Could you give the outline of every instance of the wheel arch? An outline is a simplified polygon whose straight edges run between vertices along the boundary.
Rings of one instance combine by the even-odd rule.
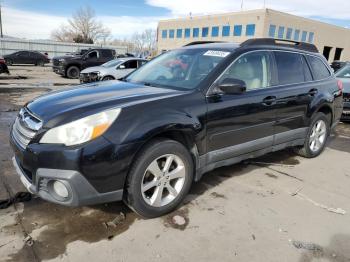
[[[317,113],[321,113],[325,114],[327,118],[328,118],[330,122],[330,126],[332,126],[334,117],[333,114],[333,110],[330,105],[325,104],[323,105],[322,105],[314,112],[313,116]]]

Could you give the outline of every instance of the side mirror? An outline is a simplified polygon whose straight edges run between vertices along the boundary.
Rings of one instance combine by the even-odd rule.
[[[244,81],[238,79],[230,78],[226,78],[219,84],[218,88],[223,92],[226,94],[236,95],[244,93],[246,90],[246,85]]]
[[[121,65],[120,64],[119,69],[125,69],[126,68],[125,65]]]

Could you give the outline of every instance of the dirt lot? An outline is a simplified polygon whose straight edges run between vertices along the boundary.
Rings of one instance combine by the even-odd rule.
[[[0,261],[98,261],[277,261],[328,261],[339,262],[350,261],[350,171],[349,167],[350,153],[350,124],[340,124],[330,140],[327,148],[321,156],[315,159],[303,159],[286,151],[275,153],[253,161],[219,169],[209,173],[198,183],[194,185],[185,203],[177,211],[162,218],[147,220],[140,218],[121,203],[78,208],[68,208],[45,202],[35,198],[31,202],[20,203],[0,211]],[[11,159],[12,154],[8,142],[9,129],[19,107],[31,98],[48,91],[40,88],[26,89],[13,88],[11,92],[7,89],[0,92],[0,200],[24,190],[12,166]],[[32,246],[26,245],[23,241],[28,234],[35,241]],[[44,72],[56,79],[54,74],[44,67]],[[118,223],[115,227],[110,222],[117,218]],[[124,220],[120,212],[126,216]]]

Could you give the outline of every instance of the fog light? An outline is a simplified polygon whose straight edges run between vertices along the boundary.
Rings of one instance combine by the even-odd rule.
[[[54,181],[52,186],[54,191],[59,197],[66,198],[69,196],[69,192],[66,186],[63,182],[57,180],[55,181]]]

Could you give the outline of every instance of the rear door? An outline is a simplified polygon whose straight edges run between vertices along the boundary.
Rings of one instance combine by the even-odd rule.
[[[228,78],[238,79],[244,81],[247,87],[246,92],[237,95],[233,95],[215,92],[207,96],[208,113],[207,114],[207,138],[208,164],[246,154],[263,149],[272,148],[274,132],[273,127],[276,119],[275,110],[275,95],[272,87],[272,57],[270,52],[266,51],[254,51],[242,55],[230,65],[219,79],[215,82],[214,87],[224,80]]]
[[[306,134],[307,128],[306,117],[309,105],[317,94],[317,90],[312,80],[311,72],[307,62],[303,54],[286,51],[274,51],[277,85],[275,89],[275,94],[277,98],[277,107],[276,112],[277,114],[275,128],[275,134],[274,144],[276,145],[304,138]]]

